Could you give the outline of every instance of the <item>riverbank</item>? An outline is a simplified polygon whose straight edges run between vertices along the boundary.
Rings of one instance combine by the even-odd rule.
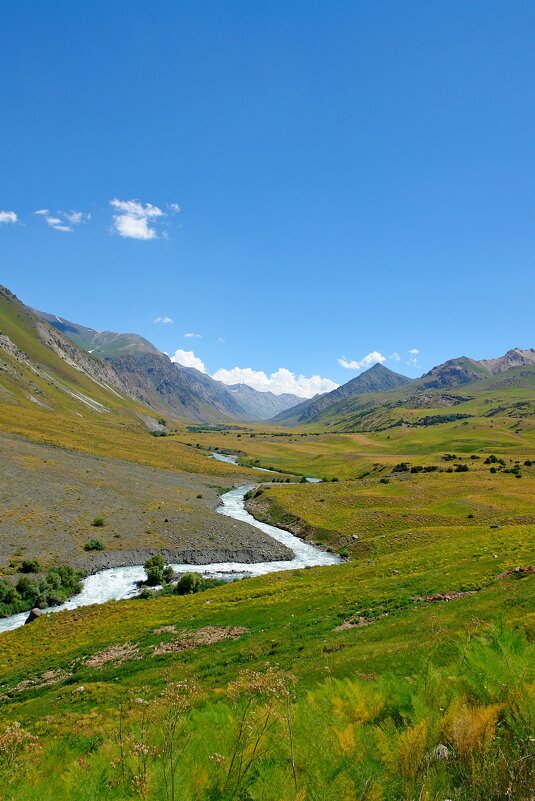
[[[207,578],[226,579],[260,575],[280,571],[322,565],[331,565],[339,562],[339,558],[300,540],[284,530],[256,520],[245,508],[245,494],[254,487],[246,485],[229,491],[221,496],[221,505],[217,511],[224,517],[230,518],[239,523],[244,523],[273,540],[273,547],[280,545],[285,556],[281,559],[253,562],[229,560],[200,564],[196,562],[197,571]],[[55,612],[132,597],[139,592],[139,582],[145,579],[145,572],[142,564],[110,568],[88,576],[84,581],[82,591],[60,606],[50,608],[47,612]],[[24,624],[27,615],[23,613],[0,620],[0,632],[16,628]],[[187,572],[193,563],[177,563],[170,560],[171,565],[177,573]]]
[[[23,560],[37,560],[43,573],[50,567],[66,564],[90,574],[103,569],[141,564],[156,551],[166,551],[174,561],[196,563],[219,561],[259,561],[288,558],[287,552],[270,538],[237,521],[228,520],[215,514],[222,492],[247,481],[247,471],[228,469],[228,478],[210,474],[213,469],[219,469],[214,461],[206,457],[206,475],[190,474],[139,465],[107,457],[99,457],[26,441],[11,435],[0,434],[3,502],[0,511],[0,576],[13,584],[18,580],[17,572]],[[84,550],[90,540],[99,540],[104,550]]]

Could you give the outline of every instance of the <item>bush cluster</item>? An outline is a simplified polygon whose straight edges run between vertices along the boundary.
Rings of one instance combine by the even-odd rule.
[[[0,579],[0,618],[26,611],[34,607],[42,609],[51,606],[60,605],[70,596],[80,591],[81,587],[81,580],[85,574],[66,565],[60,565],[49,570],[44,578],[39,580],[33,579],[26,575],[21,576],[14,586]]]

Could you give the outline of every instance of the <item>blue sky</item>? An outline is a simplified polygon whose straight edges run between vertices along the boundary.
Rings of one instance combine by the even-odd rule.
[[[535,4],[528,2],[383,2],[271,0],[113,3],[19,1],[3,7],[0,41],[2,125],[0,129],[0,280],[29,304],[101,330],[136,331],[165,351],[194,353],[207,371],[229,380],[246,378],[259,387],[308,393],[331,386],[310,376],[343,383],[365,368],[367,354],[380,354],[386,366],[415,377],[451,356],[493,357],[514,346],[534,347],[535,159]]]

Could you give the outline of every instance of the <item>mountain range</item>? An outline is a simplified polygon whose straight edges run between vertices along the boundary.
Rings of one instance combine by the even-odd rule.
[[[513,348],[499,358],[476,360],[466,357],[455,358],[435,367],[419,379],[410,379],[378,363],[333,391],[303,401],[295,395],[260,392],[245,384],[226,385],[197,370],[176,364],[146,339],[134,333],[100,332],[49,313],[38,312],[24,305],[6,288],[0,287],[0,347],[4,356],[0,359],[0,399],[17,396],[45,408],[55,408],[60,401],[81,405],[98,413],[122,406],[151,422],[163,415],[172,419],[205,423],[251,422],[269,420],[278,425],[316,424],[330,426],[341,431],[375,430],[404,423],[408,412],[424,409],[440,409],[465,403],[475,394],[501,388],[535,386],[535,349]]]
[[[278,413],[300,402],[300,398],[291,394],[276,395],[270,392],[261,392],[244,384],[226,385],[193,368],[183,366],[173,362],[146,339],[133,333],[100,332],[77,324],[52,314],[35,310],[38,315],[88,353],[109,363],[118,375],[129,394],[162,413],[187,417],[196,421],[216,422],[228,419],[246,421],[254,421],[271,418]]]
[[[495,376],[494,386],[500,383],[499,377],[503,376],[502,384],[517,383],[524,376],[517,371],[522,368],[528,368],[528,378],[535,376],[535,350],[515,348],[500,357],[488,360],[476,360],[465,357],[455,358],[435,367],[419,379],[411,379],[395,372],[378,363],[333,391],[303,402],[278,414],[272,421],[284,425],[292,425],[327,421],[338,416],[345,416],[360,409],[368,409],[374,404],[405,402],[411,401],[417,406],[440,407],[452,405],[459,401],[459,396],[446,396],[438,390],[452,390],[479,384],[480,389],[491,383]],[[394,397],[395,390],[401,391]]]

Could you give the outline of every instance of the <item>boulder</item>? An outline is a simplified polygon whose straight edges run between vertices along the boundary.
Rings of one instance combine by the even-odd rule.
[[[30,623],[39,618],[43,613],[39,608],[35,607],[30,612],[25,622],[25,625]]]

